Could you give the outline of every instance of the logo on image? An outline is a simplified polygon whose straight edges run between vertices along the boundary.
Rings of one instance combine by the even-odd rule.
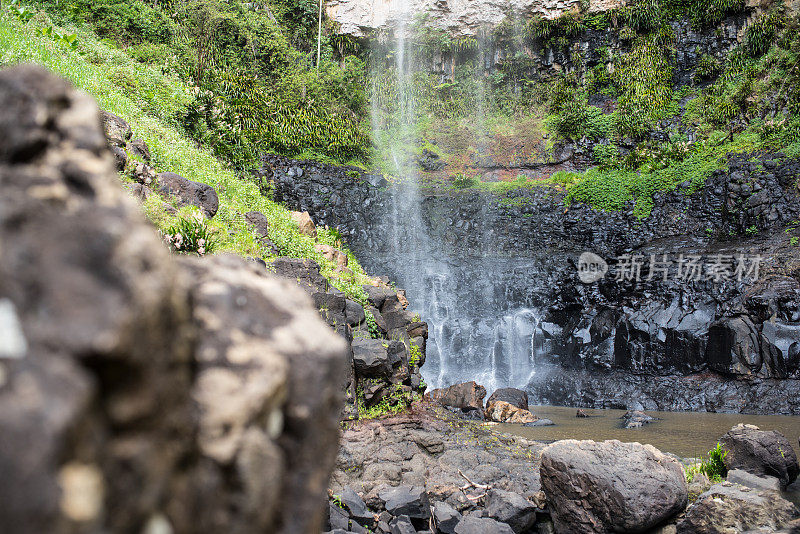
[[[608,265],[604,259],[596,254],[589,252],[583,252],[579,258],[578,265],[578,275],[581,282],[585,284],[589,284],[598,281],[604,277],[608,271]]]

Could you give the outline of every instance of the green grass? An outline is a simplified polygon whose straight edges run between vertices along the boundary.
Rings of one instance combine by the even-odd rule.
[[[314,250],[315,240],[299,233],[287,209],[263,196],[254,182],[243,179],[230,168],[222,163],[208,150],[199,147],[180,130],[175,118],[191,98],[191,89],[176,79],[161,74],[158,69],[141,64],[108,43],[98,40],[93,33],[80,27],[66,28],[78,36],[77,45],[67,46],[42,34],[41,29],[54,26],[48,17],[40,13],[26,23],[4,11],[0,15],[0,65],[5,66],[21,63],[36,63],[70,80],[73,84],[91,94],[102,108],[123,117],[131,126],[135,134],[147,142],[153,155],[153,164],[158,172],[175,172],[191,180],[208,184],[217,190],[220,202],[218,214],[206,224],[213,233],[218,252],[231,252],[246,257],[261,257],[269,259],[269,255],[242,216],[249,211],[259,211],[265,214],[270,224],[270,237],[284,256],[312,258],[320,263],[324,275],[352,298],[364,302],[366,297],[360,284],[365,283],[366,275],[351,252],[347,251],[354,277],[338,277],[334,271],[335,265]],[[190,216],[190,210],[183,210],[176,216],[169,215],[155,194],[144,206],[144,211],[159,229],[166,232],[184,217]],[[342,247],[335,231],[319,228],[318,242]]]

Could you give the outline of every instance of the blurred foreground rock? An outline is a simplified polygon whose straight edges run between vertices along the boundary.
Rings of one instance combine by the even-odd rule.
[[[119,184],[94,101],[37,67],[21,66],[0,73],[0,419],[0,532],[29,533],[171,532],[182,533],[319,532],[326,512],[326,488],[337,450],[338,416],[342,407],[346,344],[321,321],[309,297],[291,283],[273,278],[241,258],[175,259],[168,251]]]

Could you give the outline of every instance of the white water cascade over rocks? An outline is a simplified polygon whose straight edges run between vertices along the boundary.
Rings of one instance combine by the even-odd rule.
[[[388,274],[401,287],[405,288],[412,307],[430,324],[427,358],[422,374],[429,387],[440,387],[467,380],[476,380],[491,389],[506,386],[525,387],[534,373],[534,333],[540,319],[536,311],[511,299],[501,298],[507,291],[507,277],[500,274],[494,262],[479,254],[467,258],[455,257],[455,250],[445,244],[437,232],[463,222],[451,220],[436,221],[438,228],[431,228],[432,220],[423,213],[424,204],[420,189],[419,165],[410,147],[415,144],[418,121],[414,76],[424,68],[418,45],[410,36],[414,15],[406,2],[395,2],[397,23],[387,43],[376,42],[372,54],[372,122],[376,143],[384,161],[384,171],[394,184],[389,188],[391,197],[379,221],[379,232],[387,236],[386,248],[377,258],[364,259],[366,266],[375,261],[374,271]],[[485,93],[479,91],[474,105],[476,122],[484,123]]]

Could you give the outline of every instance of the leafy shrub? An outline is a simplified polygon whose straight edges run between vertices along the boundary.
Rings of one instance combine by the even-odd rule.
[[[695,82],[710,79],[716,76],[720,73],[721,69],[720,63],[712,56],[708,54],[703,54],[697,64],[693,78]]]
[[[143,42],[162,43],[170,41],[175,30],[169,16],[162,9],[140,0],[41,0],[40,5],[49,11],[66,17],[73,21],[92,25],[100,36],[110,38],[118,42],[128,44]]]
[[[453,186],[458,189],[465,189],[479,185],[479,181],[476,177],[468,176],[462,173],[457,173],[453,178]]]
[[[618,102],[620,117],[618,124],[622,132],[635,136],[641,135],[656,121],[670,114],[673,97],[672,85],[673,57],[660,41],[669,38],[660,32],[637,40],[631,52],[619,58],[617,67],[614,74],[616,84],[621,90]]]
[[[575,37],[587,29],[587,27],[584,22],[582,13],[573,12],[569,12],[558,17],[549,19],[536,15],[527,23],[526,30],[529,38],[537,38],[546,42],[558,37]]]
[[[763,55],[770,47],[778,31],[783,25],[785,21],[785,14],[782,5],[768,11],[760,16],[757,20],[750,24],[745,32],[744,48],[750,57],[757,57]]]
[[[10,10],[13,15],[17,17],[17,19],[23,22],[27,22],[32,19],[35,13],[32,9],[26,6],[20,4],[19,0],[12,0],[10,4]]]
[[[412,370],[419,367],[419,363],[422,359],[422,353],[420,349],[416,344],[412,342],[409,346],[409,366]]]
[[[596,144],[593,150],[594,158],[602,165],[608,167],[613,165],[618,161],[619,155],[619,150],[617,146],[613,144]]]
[[[687,482],[692,482],[696,474],[700,473],[705,475],[713,482],[721,482],[726,476],[728,471],[724,461],[728,453],[722,447],[721,443],[717,443],[714,449],[709,451],[707,459],[688,467],[686,471]]]

